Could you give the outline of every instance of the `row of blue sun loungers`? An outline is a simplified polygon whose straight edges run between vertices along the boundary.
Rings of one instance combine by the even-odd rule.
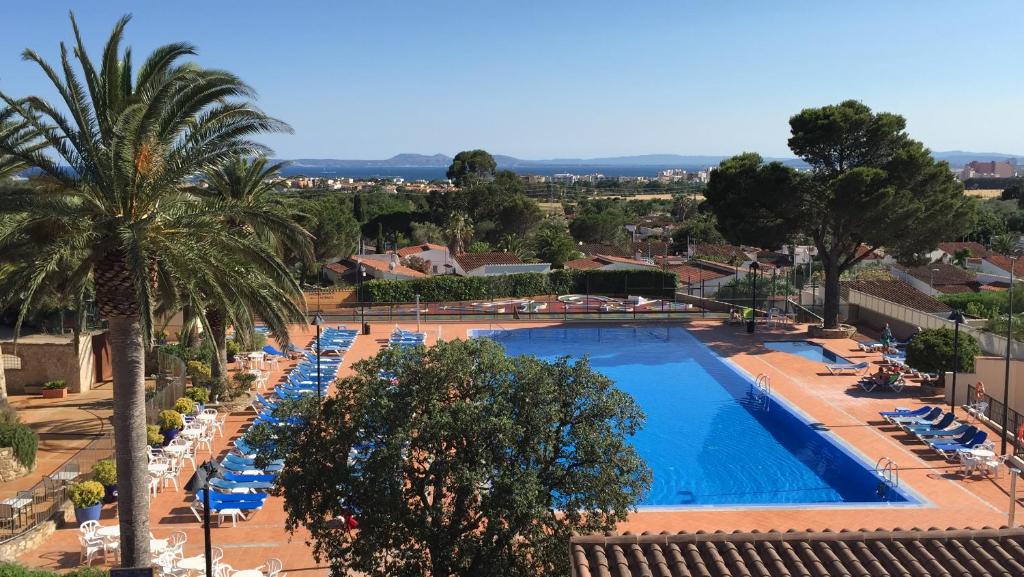
[[[959,451],[982,447],[987,439],[987,433],[969,424],[957,422],[952,412],[943,413],[940,407],[925,406],[915,410],[898,408],[893,411],[880,412],[881,416],[889,423],[900,427],[909,434],[914,435],[948,460],[952,460]]]
[[[211,490],[209,496],[211,514],[216,515],[222,525],[225,518],[230,518],[234,527],[239,519],[246,520],[263,507],[269,491],[274,488],[277,475],[284,466],[283,460],[276,460],[257,466],[257,451],[245,441],[244,434],[234,442],[233,450],[225,455],[218,464],[219,475],[210,481]],[[296,400],[308,395],[316,394],[335,380],[341,361],[339,356],[320,356],[319,383],[317,377],[317,356],[307,350],[300,351],[303,359],[289,372],[284,381],[275,388],[270,397],[257,393],[251,407],[258,413],[252,424],[265,424],[279,427],[302,425],[302,419],[296,416],[278,416],[273,413],[283,400]],[[326,337],[333,351],[342,352],[350,348],[357,333],[342,328],[326,330],[321,336],[321,347],[323,352]],[[191,509],[200,521],[205,490],[197,490]],[[287,355],[277,350],[265,350],[268,354]]]
[[[392,347],[417,346],[425,344],[426,334],[422,332],[406,331],[396,327],[396,328],[389,337],[388,346]]]

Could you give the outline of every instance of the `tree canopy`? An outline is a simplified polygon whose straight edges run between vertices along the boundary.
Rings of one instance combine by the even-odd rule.
[[[486,151],[481,148],[457,153],[447,171],[446,176],[460,187],[471,184],[479,180],[495,176],[497,165],[495,159]]]
[[[790,119],[790,149],[812,168],[806,174],[777,162],[765,163],[759,155],[748,153],[725,160],[712,173],[706,196],[725,237],[735,243],[775,248],[797,235],[807,237],[816,245],[825,275],[824,325],[831,328],[838,325],[840,275],[867,256],[859,247],[884,248],[901,260],[910,261],[933,249],[942,240],[959,237],[971,226],[973,207],[945,162],[936,162],[925,147],[905,134],[905,120],[896,114],[872,112],[865,104],[851,100],[836,105],[805,109]]]
[[[569,572],[566,544],[572,532],[588,533],[609,530],[625,518],[649,486],[650,472],[627,440],[645,419],[635,402],[582,359],[572,362],[566,357],[550,364],[529,356],[509,357],[493,340],[446,341],[428,349],[386,349],[373,358],[356,363],[354,375],[341,380],[337,395],[326,400],[320,413],[311,413],[304,431],[285,440],[287,457],[280,479],[290,529],[308,528],[317,557],[329,560],[335,574],[359,573],[372,576],[512,576],[563,575]],[[349,531],[334,520],[354,514],[359,531]]]

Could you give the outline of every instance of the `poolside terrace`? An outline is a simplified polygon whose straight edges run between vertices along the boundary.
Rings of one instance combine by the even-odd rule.
[[[821,363],[763,347],[764,340],[803,338],[806,326],[760,327],[754,335],[747,334],[742,326],[727,325],[717,320],[695,320],[681,325],[719,354],[752,375],[768,374],[772,381],[773,395],[785,398],[821,427],[833,432],[871,463],[884,455],[899,464],[901,484],[912,489],[927,502],[919,506],[782,507],[724,508],[637,512],[617,528],[619,532],[735,531],[803,529],[820,530],[1004,526],[1009,502],[1009,475],[964,477],[958,469],[894,427],[883,426],[877,412],[899,406],[912,407],[941,404],[941,398],[923,397],[919,386],[913,382],[900,393],[877,390],[867,394],[856,385],[857,376],[830,376]],[[286,573],[297,575],[326,575],[327,567],[314,561],[302,531],[290,536],[285,530],[282,499],[272,497],[257,515],[233,528],[228,523],[212,530],[214,544],[224,548],[226,562],[238,569],[253,568],[272,556],[283,560]],[[202,528],[189,509],[190,493],[167,488],[152,501],[152,532],[161,539],[176,530],[186,532],[185,555],[199,554],[202,549]],[[69,523],[37,549],[18,557],[23,564],[66,569],[78,565],[78,530]],[[501,320],[501,326],[491,323],[422,323],[429,344],[441,339],[464,338],[470,329],[548,327],[562,323]],[[357,337],[338,374],[348,374],[354,361],[376,354],[385,343],[394,323],[372,324],[371,335]],[[217,437],[212,453],[221,455],[254,417],[250,410],[230,414],[223,438]],[[822,341],[828,349],[854,362],[879,362],[881,355],[861,352],[854,340]],[[303,344],[312,338],[310,327],[296,327],[294,340]],[[102,524],[115,524],[116,506],[106,506]],[[193,471],[187,465],[178,484],[183,486]],[[284,366],[270,377],[275,383],[288,367]],[[401,323],[402,328],[415,329],[415,323]],[[629,322],[615,321],[616,326],[632,326]]]

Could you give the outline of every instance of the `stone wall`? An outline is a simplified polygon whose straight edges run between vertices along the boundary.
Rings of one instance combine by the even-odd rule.
[[[46,520],[27,532],[1,544],[0,545],[0,562],[16,562],[18,556],[26,552],[36,549],[52,536],[57,526],[57,520]]]
[[[9,369],[5,370],[6,389],[8,394],[26,394],[26,388],[40,385],[49,380],[64,380],[67,384],[69,392],[76,393],[90,390],[95,380],[95,360],[93,352],[91,335],[82,335],[77,355],[71,336],[34,335],[20,339],[16,347],[10,342],[3,343],[5,354],[14,355],[21,359],[21,369]]]
[[[0,450],[0,482],[6,483],[27,475],[30,471],[19,462],[14,455],[13,449],[9,447],[2,447]]]

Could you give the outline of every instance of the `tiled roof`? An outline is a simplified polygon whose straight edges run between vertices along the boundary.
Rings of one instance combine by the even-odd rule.
[[[600,254],[624,257],[628,256],[627,252],[619,248],[612,245],[599,243],[585,243],[578,247],[580,252],[581,252],[586,256],[591,256],[596,254]]]
[[[599,261],[603,261],[607,264],[614,263],[626,264],[649,267],[653,268],[657,266],[649,262],[627,257],[620,257],[608,255],[600,255],[600,254],[593,257]]]
[[[944,293],[975,292],[979,285],[973,273],[954,265],[936,262],[923,266],[905,269],[908,274]]]
[[[398,263],[392,268],[386,260],[352,257],[354,261],[365,266],[365,267],[380,271],[388,272],[403,276],[412,277],[421,277],[428,276],[424,273]]]
[[[397,253],[400,257],[404,257],[431,250],[437,250],[446,251],[447,247],[440,245],[429,243],[424,243],[422,244],[405,247],[398,249]]]
[[[655,257],[674,254],[673,253],[670,243],[665,241],[640,241],[632,243],[632,256],[639,252],[646,257]],[[612,253],[615,256],[630,256],[624,254]],[[606,252],[599,254],[610,254]]]
[[[354,269],[353,267],[341,262],[333,263],[327,264],[324,268],[338,274],[344,274]]]
[[[719,258],[720,259],[745,261],[750,259],[745,251],[740,247],[728,244],[694,244],[692,254],[699,257]]]
[[[698,267],[685,264],[679,265],[668,265],[667,270],[676,274],[682,284],[690,283],[699,284],[702,279],[706,281],[728,276],[726,273],[704,267]]]
[[[971,257],[985,257],[994,254],[983,245],[976,242],[945,242],[938,244],[938,249],[952,256],[958,251],[965,248],[971,251]]]
[[[928,313],[947,312],[951,310],[949,306],[920,291],[908,283],[895,279],[888,280],[862,280],[842,281],[842,290],[852,289],[871,296],[899,304]]]
[[[595,257],[591,257],[587,258],[583,258],[571,260],[564,263],[564,267],[568,269],[585,270],[589,270],[601,268],[606,263],[599,262]]]
[[[522,264],[522,260],[513,253],[503,252],[482,252],[480,253],[465,253],[453,256],[456,261],[464,271],[470,271],[486,265]]]
[[[1021,276],[1021,272],[1024,271],[1024,267],[1021,267],[1019,263],[1014,263],[1008,256],[996,253],[990,253],[984,259],[993,265],[1008,273],[1011,271],[1011,265],[1016,276]]]
[[[738,576],[783,577],[811,576],[816,577],[933,577],[955,575],[959,577],[1024,575],[1024,528],[947,529],[874,531],[805,532],[697,533],[588,536],[572,537],[570,551],[573,577],[630,577],[643,576],[676,577],[692,576],[715,577]]]

